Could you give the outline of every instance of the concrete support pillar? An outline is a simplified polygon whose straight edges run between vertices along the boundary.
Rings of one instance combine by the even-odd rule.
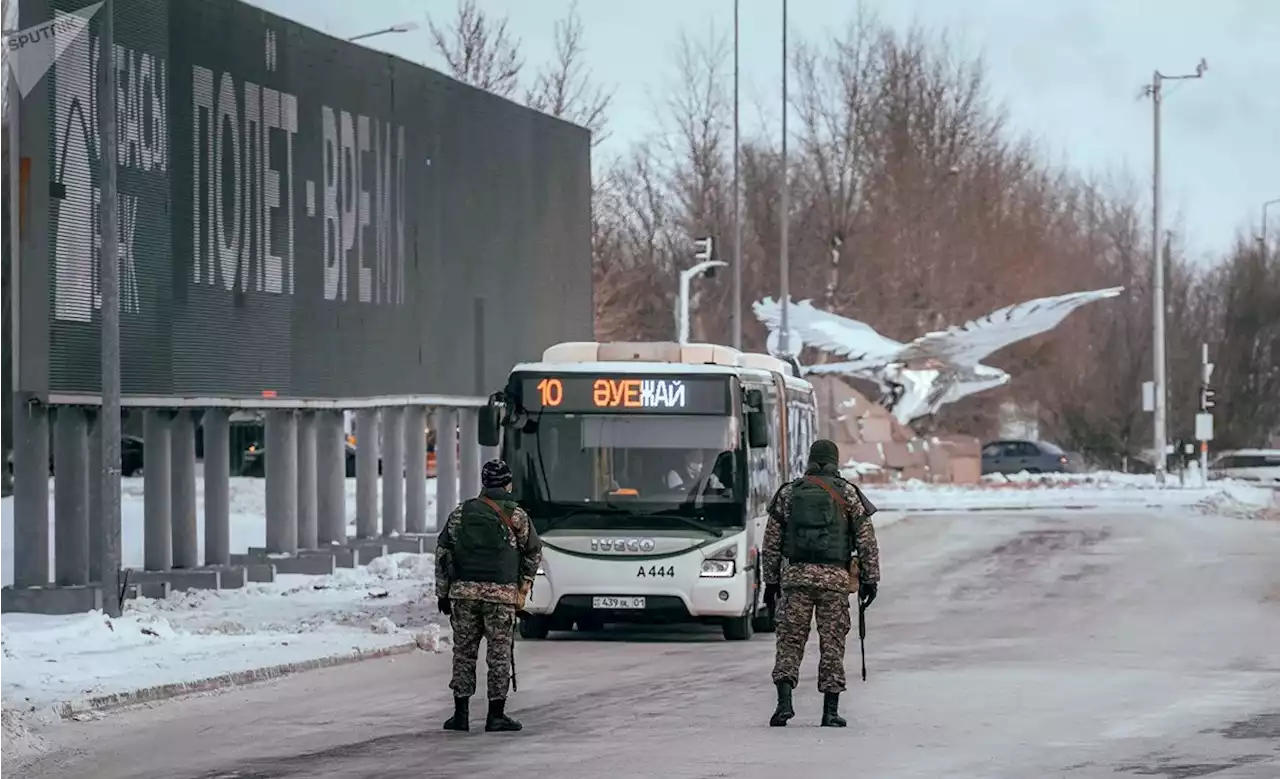
[[[269,553],[296,553],[298,546],[297,528],[298,470],[297,416],[294,410],[271,410],[266,415],[265,475],[266,481],[266,548]]]
[[[405,470],[405,530],[410,533],[424,533],[427,527],[426,486],[426,416],[425,409],[419,405],[405,408],[404,427]]]
[[[18,587],[47,586],[50,580],[49,555],[49,461],[50,456],[48,408],[28,401],[16,392],[13,400],[14,516],[14,584]]]
[[[148,571],[168,571],[172,565],[171,484],[171,412],[167,410],[149,409],[144,413],[144,568]]]
[[[457,408],[438,407],[435,414],[437,471],[436,500],[437,500],[436,525],[431,530],[438,530],[443,528],[448,516],[458,504],[458,456],[456,439],[458,424]]]
[[[377,409],[360,409],[356,415],[356,469],[357,473],[356,500],[356,514],[357,538],[370,539],[378,537],[378,475],[379,448],[378,421],[379,417]]]
[[[102,429],[100,413],[96,410],[86,411],[86,420],[89,432],[88,449],[87,489],[89,544],[89,580],[91,582],[102,582],[102,545],[105,531],[102,491],[103,486],[102,467],[101,435]]]
[[[459,493],[462,498],[469,498],[478,495],[481,488],[480,476],[481,464],[478,436],[479,422],[479,411],[475,408],[464,408],[459,410],[460,466]]]
[[[317,509],[318,517],[317,540],[320,545],[343,544],[347,539],[346,490],[346,453],[343,411],[322,411],[317,414],[316,426],[317,480]]]
[[[297,515],[298,519],[297,544],[299,549],[315,549],[318,545],[318,520],[317,425],[315,412],[303,411],[298,414],[297,448]]]
[[[172,464],[171,509],[173,556],[173,568],[188,569],[199,567],[199,535],[197,515],[195,452],[195,431],[196,417],[194,413],[184,409],[176,413],[171,424],[171,460]]]
[[[230,518],[229,514],[230,442],[229,413],[223,409],[211,409],[206,411],[203,418],[204,457],[204,563],[210,566],[224,566],[230,564]]]
[[[383,537],[404,534],[405,526],[404,501],[404,469],[405,457],[404,424],[404,407],[387,407],[382,410],[382,532]]]
[[[62,586],[83,585],[88,583],[89,571],[88,478],[88,431],[84,411],[79,407],[63,406],[55,410],[55,440],[54,444],[55,470],[55,583]]]

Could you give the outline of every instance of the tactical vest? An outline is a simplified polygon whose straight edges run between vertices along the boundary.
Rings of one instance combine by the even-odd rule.
[[[493,583],[515,585],[519,579],[519,553],[514,542],[514,528],[507,525],[507,521],[481,499],[473,498],[464,502],[460,521],[455,532],[452,559],[453,576],[456,581]],[[518,504],[513,502],[494,500],[510,520]]]
[[[791,510],[784,535],[783,554],[790,562],[820,564],[847,567],[852,559],[853,540],[843,501],[837,498],[841,486],[838,480],[824,475],[807,475],[795,483],[791,497]]]

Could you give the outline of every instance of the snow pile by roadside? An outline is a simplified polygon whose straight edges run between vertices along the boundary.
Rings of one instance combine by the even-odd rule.
[[[68,616],[6,614],[2,623],[4,708],[29,713],[84,699],[177,683],[192,682],[232,673],[413,644],[434,652],[448,647],[448,627],[442,627],[434,607],[433,555],[396,554],[376,559],[370,565],[329,576],[283,575],[271,584],[252,584],[241,590],[180,592],[165,600],[141,599],[129,602],[121,619],[111,619],[98,612]]]
[[[1195,504],[1192,508],[1201,514],[1240,519],[1269,520],[1280,521],[1280,491],[1275,491],[1272,502],[1268,504],[1250,500],[1250,496],[1238,488],[1223,490],[1212,494]],[[1251,488],[1256,491],[1262,488]]]
[[[1150,475],[1097,472],[1085,474],[1040,474],[988,475],[977,485],[935,484],[914,480],[885,484],[866,485],[863,489],[879,508],[889,511],[1003,510],[1032,509],[1155,507],[1177,506],[1191,507],[1203,504],[1201,511],[1213,514],[1213,506],[1232,502],[1257,508],[1271,506],[1274,490],[1243,482],[1226,480],[1210,482],[1209,486],[1183,486],[1176,481],[1161,488]],[[857,481],[857,474],[846,471],[846,477]]]

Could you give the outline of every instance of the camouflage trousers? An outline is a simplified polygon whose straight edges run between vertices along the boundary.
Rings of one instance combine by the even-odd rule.
[[[453,600],[450,619],[453,632],[453,663],[450,687],[456,697],[469,697],[475,693],[478,654],[482,638],[486,641],[487,691],[489,700],[503,699],[507,697],[511,677],[512,645],[515,620],[515,609],[513,605],[476,600]]]
[[[794,686],[798,685],[800,668],[809,634],[811,621],[816,618],[820,655],[818,670],[818,690],[824,693],[838,693],[846,690],[846,677],[844,667],[846,637],[851,627],[849,592],[803,586],[782,590],[776,616],[776,658],[772,676],[773,682],[788,681]]]

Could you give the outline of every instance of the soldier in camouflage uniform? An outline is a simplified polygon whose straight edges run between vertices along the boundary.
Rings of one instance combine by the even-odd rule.
[[[482,637],[486,642],[488,709],[485,731],[520,731],[522,724],[504,713],[511,676],[512,650],[517,610],[522,610],[541,560],[541,545],[529,516],[511,499],[512,473],[503,460],[493,460],[482,466],[482,494],[462,503],[452,512],[438,537],[436,555],[436,584],[439,610],[450,617],[454,638],[452,688],[455,700],[455,714],[443,724],[446,730],[469,731],[469,697],[475,692],[477,660]]]
[[[827,439],[813,442],[805,476],[782,486],[771,500],[762,553],[765,601],[776,614],[776,660],[772,675],[779,700],[769,725],[782,727],[795,715],[792,700],[812,620],[816,617],[820,651],[817,689],[825,695],[821,726],[844,727],[847,721],[838,714],[839,695],[847,688],[844,668],[845,640],[851,626],[849,593],[858,593],[863,609],[875,599],[880,576],[878,544],[870,518],[876,509],[855,486],[840,477],[838,446]]]

